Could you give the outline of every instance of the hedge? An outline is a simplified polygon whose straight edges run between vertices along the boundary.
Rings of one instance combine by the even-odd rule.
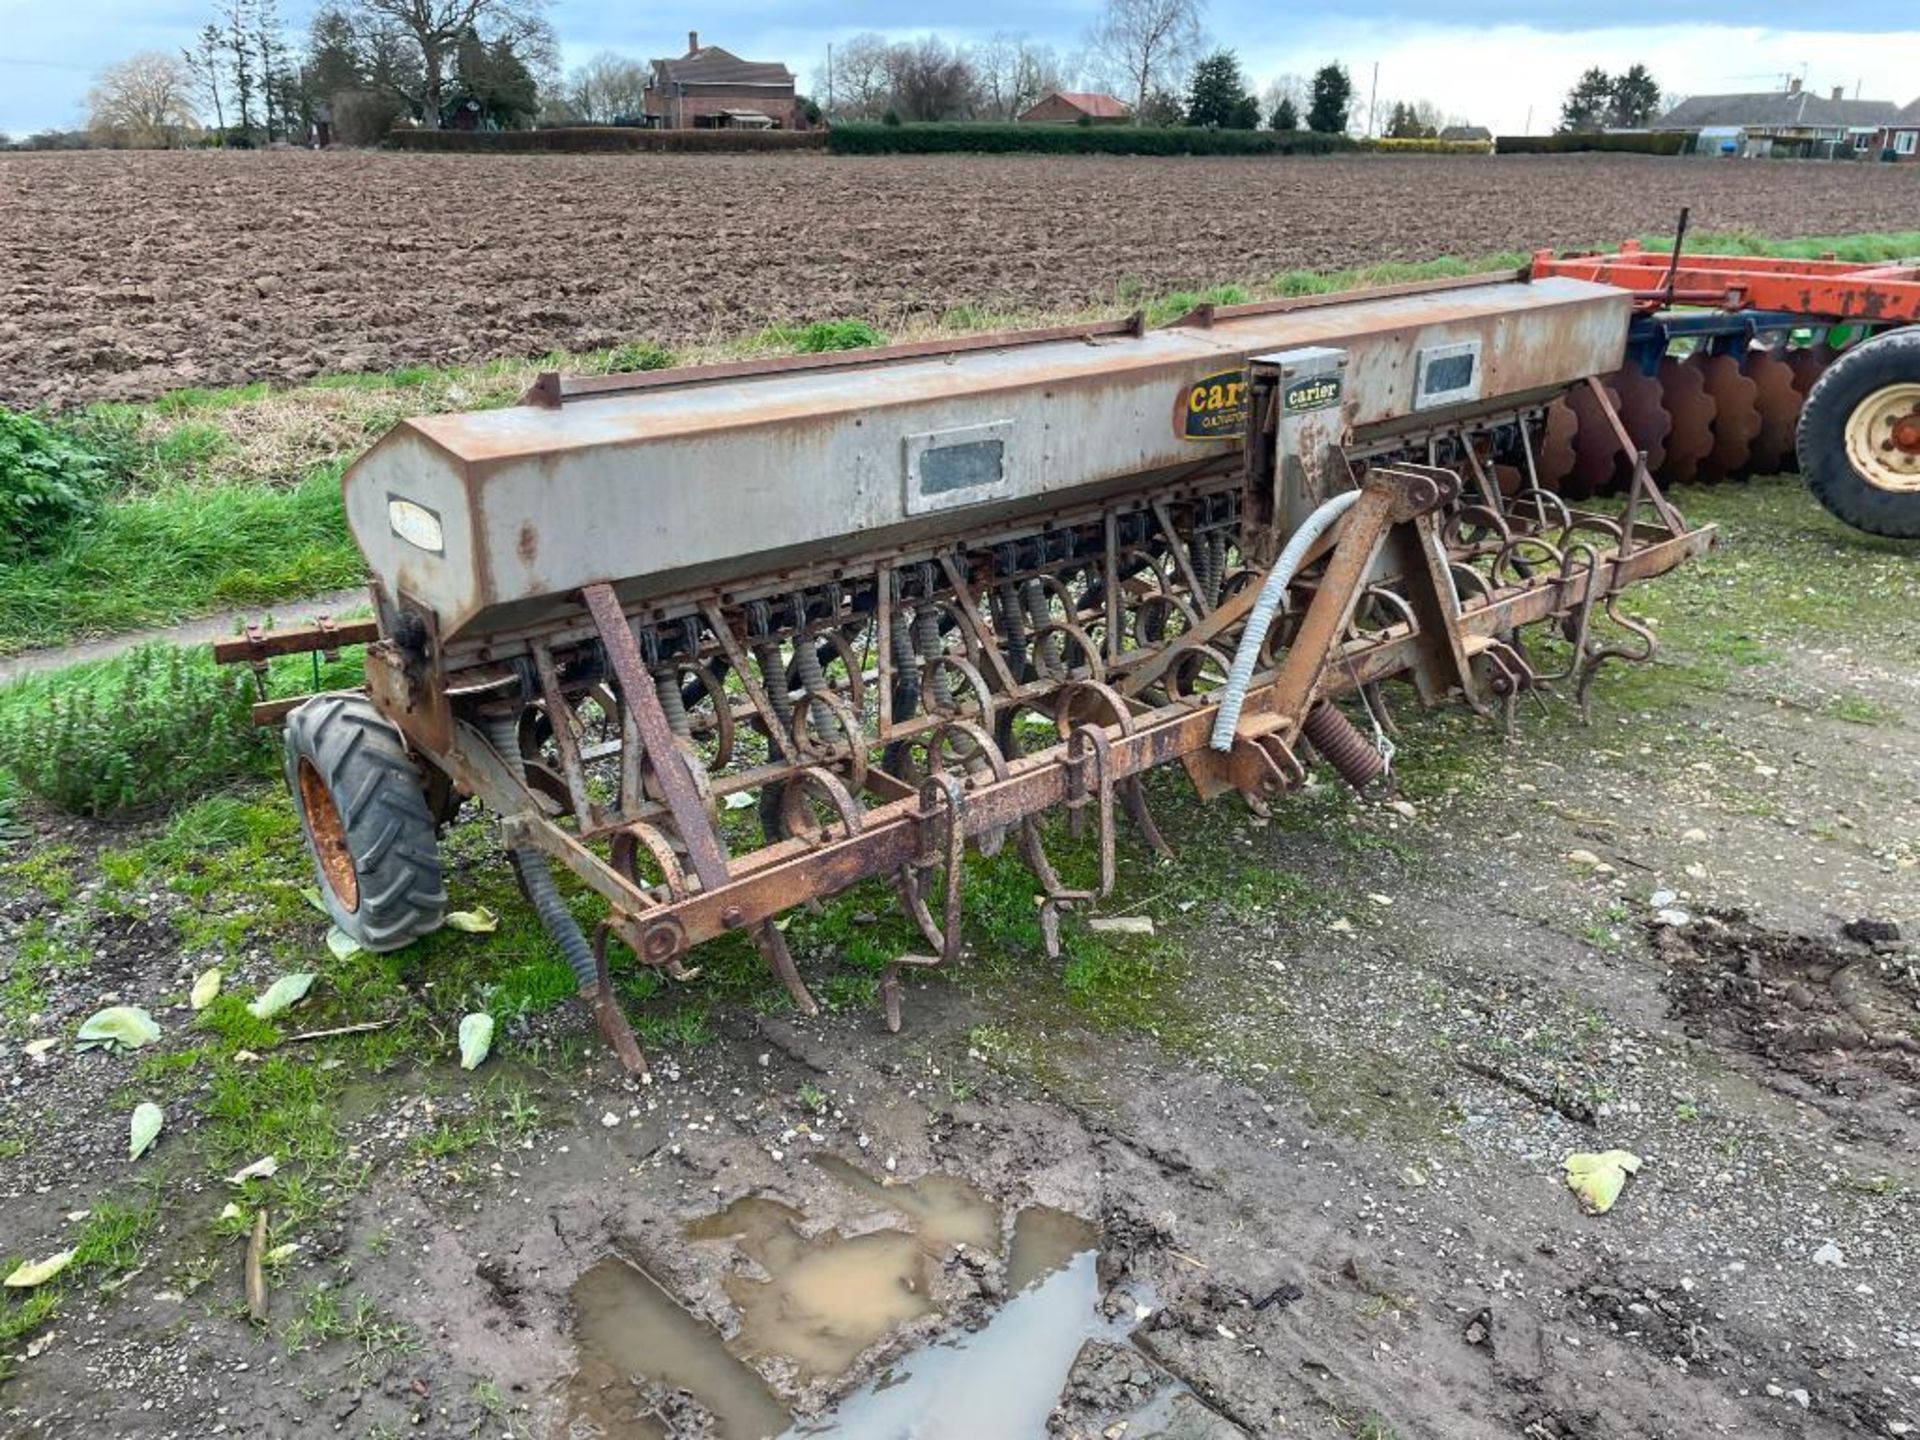
[[[729,129],[659,130],[630,127],[600,126],[592,127],[561,127],[523,131],[490,131],[430,130],[396,126],[384,142],[392,148],[414,151],[466,153],[647,152],[751,152],[822,149],[827,145],[826,131],[733,130]]]
[[[1357,148],[1363,151],[1396,154],[1471,154],[1484,155],[1493,153],[1490,141],[1474,141],[1444,140],[1436,138],[1384,138],[1356,141]]]
[[[1162,155],[1236,155],[1321,154],[1357,148],[1349,138],[1306,131],[1219,130],[1177,127],[1098,126],[945,122],[890,125],[863,122],[837,124],[828,133],[828,149],[843,155],[947,152]]]
[[[1496,141],[1497,154],[1558,154],[1588,152],[1630,153],[1675,156],[1686,152],[1691,136],[1681,133],[1645,133],[1613,134],[1598,133],[1594,134],[1556,134],[1540,136],[1499,136]]]

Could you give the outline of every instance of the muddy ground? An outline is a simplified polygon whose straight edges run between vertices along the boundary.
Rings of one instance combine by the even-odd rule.
[[[887,327],[955,310],[1053,312],[1099,306],[1118,313],[1139,296],[1306,270],[1602,243],[1670,229],[1685,205],[1696,228],[1803,234],[1812,215],[1829,234],[1909,228],[1920,211],[1920,167],[1820,164],[1712,165],[1643,157],[1360,157],[1266,160],[1100,157],[567,156],[469,157],[365,153],[119,154],[0,155],[0,404],[147,398],[172,389],[592,349],[638,340],[677,344],[778,324],[857,316]]]
[[[504,1025],[496,1055],[472,1075],[454,1067],[450,1027],[475,994],[500,996],[529,961],[483,833],[455,840],[455,902],[483,893],[503,916],[498,935],[450,937],[385,993],[322,949],[296,864],[262,848],[246,888],[225,889],[220,867],[282,813],[270,787],[236,794],[254,818],[186,866],[140,868],[167,819],[117,829],[35,814],[5,859],[9,1010],[0,1064],[0,1251],[19,1259],[89,1245],[52,1318],[9,1330],[0,1429],[32,1436],[709,1434],[704,1410],[577,1351],[575,1282],[611,1254],[641,1264],[804,1416],[938,1332],[990,1322],[1008,1289],[1001,1244],[926,1244],[919,1317],[867,1348],[842,1376],[808,1377],[749,1343],[737,1304],[768,1272],[708,1217],[748,1196],[792,1206],[795,1234],[852,1237],[921,1223],[808,1160],[831,1154],[880,1179],[960,1176],[1002,1215],[1044,1204],[1098,1223],[1100,1287],[1119,1337],[1084,1351],[1049,1423],[1062,1436],[1514,1437],[1901,1436],[1920,1426],[1919,981],[1911,937],[1920,921],[1920,554],[1841,530],[1784,480],[1681,497],[1725,528],[1722,549],[1628,604],[1659,623],[1662,661],[1602,680],[1590,729],[1557,700],[1508,739],[1471,717],[1403,715],[1401,807],[1359,804],[1325,776],[1262,824],[1227,806],[1201,811],[1165,776],[1154,799],[1184,858],[1166,867],[1129,842],[1109,913],[1152,917],[1156,930],[1051,964],[974,891],[969,961],[953,978],[912,984],[901,1034],[852,999],[802,1022],[769,990],[684,1017],[727,968],[637,1006],[656,1061],[651,1084],[622,1079],[568,1000]],[[185,983],[215,959],[239,991],[300,965],[321,971],[315,995],[277,1035],[192,1022]],[[822,993],[863,999],[852,954],[878,918],[835,911],[789,932]],[[166,1032],[155,1057],[75,1055],[71,1025],[108,994],[150,1006]],[[1643,1160],[1610,1214],[1583,1215],[1560,1175],[1568,1153],[1619,1147]],[[269,1324],[244,1318],[244,1222],[215,1218],[233,1198],[277,1213]],[[164,1097],[170,1127],[138,1166],[124,1160],[131,1100]],[[404,1014],[406,1047],[292,1033]],[[289,1164],[272,1182],[221,1179],[271,1143]],[[24,1043],[63,1036],[42,1060]]]

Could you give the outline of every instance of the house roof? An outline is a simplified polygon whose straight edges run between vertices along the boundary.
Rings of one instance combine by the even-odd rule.
[[[719,46],[704,46],[685,56],[655,60],[654,65],[668,84],[690,85],[792,87],[794,75],[783,63],[746,61]]]
[[[1796,92],[1767,92],[1751,94],[1705,95],[1690,97],[1653,122],[1652,129],[1696,129],[1719,126],[1821,128],[1870,127],[1885,123],[1897,113],[1897,107],[1889,101],[1835,100],[1806,89]]]
[[[1109,94],[1092,92],[1054,92],[1038,102],[1044,104],[1047,100],[1056,98],[1090,116],[1097,118],[1125,118],[1132,112],[1124,102]]]
[[[1443,140],[1472,141],[1484,141],[1492,139],[1491,132],[1486,127],[1474,125],[1456,125],[1443,128],[1438,138]]]
[[[1916,99],[1897,113],[1893,118],[1896,123],[1904,128],[1910,126],[1920,126],[1920,99]]]

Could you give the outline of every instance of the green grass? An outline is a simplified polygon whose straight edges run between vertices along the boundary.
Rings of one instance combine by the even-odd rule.
[[[1684,250],[1692,254],[1722,254],[1778,258],[1817,259],[1829,253],[1846,262],[1868,263],[1920,256],[1920,230],[1912,231],[1778,239],[1747,231],[1690,232]],[[1669,253],[1674,243],[1671,235],[1641,236],[1645,247]]]
[[[175,620],[222,609],[259,605],[349,586],[364,579],[364,566],[345,528],[338,467],[328,465],[289,490],[236,482],[207,489],[179,486],[105,505],[91,523],[73,533],[44,556],[0,568],[0,654]]]

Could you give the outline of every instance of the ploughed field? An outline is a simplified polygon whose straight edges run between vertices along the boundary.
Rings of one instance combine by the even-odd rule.
[[[170,389],[599,348],[637,339],[673,344],[783,323],[858,316],[888,327],[965,306],[992,311],[1120,310],[1135,298],[1230,281],[1258,283],[1288,269],[1340,267],[1550,245],[1592,245],[1669,229],[1684,204],[1697,227],[1788,234],[1892,230],[1920,215],[1920,166],[1812,163],[1730,164],[1620,156],[1237,159],[943,156],[842,158],[826,155],[482,157],[291,151],[260,154],[10,154],[0,165],[0,402],[16,405],[150,397]]]

